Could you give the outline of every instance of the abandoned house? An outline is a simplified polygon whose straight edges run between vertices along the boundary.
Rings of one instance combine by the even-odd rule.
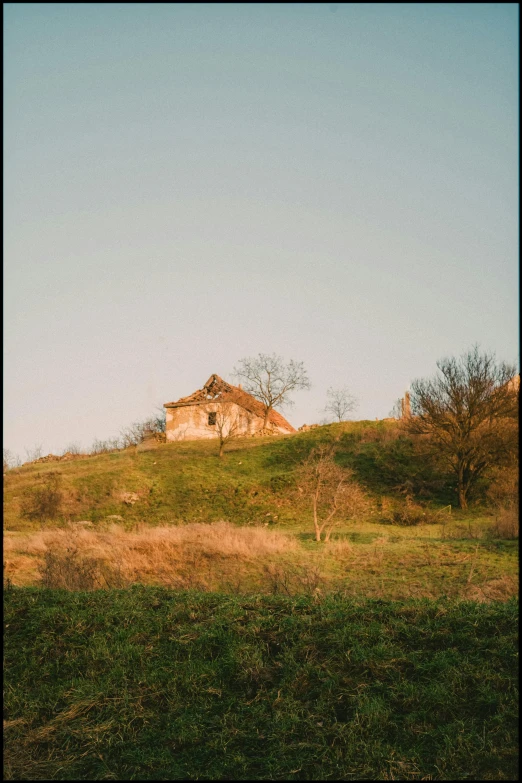
[[[235,436],[247,436],[262,433],[264,421],[264,405],[241,388],[227,383],[214,373],[200,390],[175,402],[165,403],[166,415],[166,441],[208,439],[217,437],[221,427],[227,435],[231,428]],[[297,432],[282,415],[272,409],[269,414],[267,429],[274,434],[287,434]]]

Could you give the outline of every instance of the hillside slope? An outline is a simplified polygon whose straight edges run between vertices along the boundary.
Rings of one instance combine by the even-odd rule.
[[[53,523],[87,520],[95,524],[117,515],[126,526],[143,519],[148,524],[207,521],[225,519],[242,524],[265,521],[277,517],[279,524],[295,522],[302,517],[303,509],[296,515],[295,468],[317,442],[337,438],[339,464],[353,468],[358,479],[374,498],[397,494],[397,490],[408,483],[422,485],[423,464],[415,459],[410,441],[398,437],[395,422],[357,422],[322,427],[292,436],[240,439],[229,444],[223,460],[217,458],[217,444],[212,441],[160,444],[154,449],[143,451],[133,448],[120,452],[81,458],[64,462],[32,463],[11,471],[5,476],[4,497],[4,525],[11,530],[31,529],[35,525],[22,515],[23,508],[34,490],[46,484],[50,475],[58,480],[62,501],[53,519]],[[442,503],[449,503],[445,487],[437,487],[432,480],[432,491],[426,495]]]
[[[321,594],[341,590],[345,595],[396,598],[446,596],[482,600],[504,600],[517,593],[517,541],[499,537],[494,516],[481,507],[464,513],[445,505],[445,485],[440,476],[431,476],[408,440],[399,437],[393,422],[360,422],[319,428],[287,437],[239,440],[231,444],[223,460],[218,458],[216,442],[162,444],[153,450],[132,450],[57,463],[36,463],[9,472],[5,481],[4,578],[16,585],[43,585],[73,589],[123,587],[137,583],[237,593]],[[314,539],[311,505],[297,490],[296,469],[315,444],[337,437],[339,463],[351,467],[371,501],[367,516],[340,520],[330,543],[318,545]],[[26,512],[54,492],[59,501],[52,518],[39,518]],[[403,493],[415,486],[425,505],[407,503]]]

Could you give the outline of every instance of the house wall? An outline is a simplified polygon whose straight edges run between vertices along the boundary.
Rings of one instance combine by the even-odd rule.
[[[208,414],[212,411],[219,412],[219,403],[209,403],[204,405],[194,405],[166,409],[166,441],[210,439],[219,437],[217,425],[208,425]],[[263,420],[259,417],[248,413],[242,408],[234,404],[229,405],[231,418],[238,417],[241,423],[239,435],[248,435],[253,434],[263,426]]]
[[[218,426],[208,424],[208,414],[212,411],[219,412],[220,404],[210,402],[204,405],[181,406],[176,408],[166,408],[166,441],[193,440],[218,438]],[[249,412],[234,403],[228,403],[231,418],[238,417],[241,425],[237,435],[242,436],[254,435],[263,428],[263,418]],[[271,426],[278,433],[287,433],[288,429]]]

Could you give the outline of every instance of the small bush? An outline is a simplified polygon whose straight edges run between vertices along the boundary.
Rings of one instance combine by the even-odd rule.
[[[295,480],[291,476],[283,475],[275,475],[270,478],[268,485],[271,491],[275,493],[283,493],[290,488],[294,487]]]
[[[435,514],[430,510],[413,501],[412,496],[407,496],[403,504],[397,508],[392,508],[388,506],[384,506],[382,510],[381,523],[386,524],[393,524],[403,526],[415,526],[419,524],[432,524],[438,521]]]
[[[492,506],[497,508],[502,507],[509,507],[513,505],[518,505],[519,485],[518,464],[505,468],[497,468],[492,474],[491,479],[486,494],[487,499]]]
[[[499,508],[494,522],[490,531],[490,535],[495,538],[512,540],[513,539],[518,539],[519,535],[519,510],[518,504]]]
[[[321,594],[324,583],[324,579],[320,571],[317,567],[312,567],[296,566],[273,564],[271,563],[264,566],[263,572],[268,586],[268,594],[294,596],[303,594],[317,596]]]
[[[9,449],[3,448],[3,470],[4,474],[13,468],[20,467],[22,463],[18,455],[13,454]]]
[[[42,522],[56,518],[61,509],[63,498],[63,494],[61,490],[61,483],[62,477],[60,473],[56,472],[50,472],[46,476],[42,485],[28,489],[22,497],[21,502],[21,515],[25,518]]]
[[[73,544],[65,549],[48,549],[44,555],[44,561],[39,568],[42,586],[49,589],[88,590],[103,588],[116,588],[124,586],[124,582],[117,570],[112,568],[102,560],[82,554],[77,546]]]

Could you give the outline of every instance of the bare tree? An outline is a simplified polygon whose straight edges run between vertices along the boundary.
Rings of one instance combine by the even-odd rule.
[[[346,386],[338,389],[330,387],[327,391],[327,402],[324,411],[332,416],[339,422],[344,421],[348,413],[354,411],[357,407],[358,403],[356,398],[350,392]]]
[[[19,456],[14,454],[12,451],[6,448],[3,448],[3,472],[5,473],[9,470],[16,467],[20,467],[22,463]]]
[[[42,445],[40,444],[34,447],[33,450],[27,449],[29,448],[24,448],[26,456],[26,462],[29,463],[33,462],[42,457]]]
[[[166,409],[162,406],[156,406],[156,411],[155,415],[151,417],[149,421],[152,426],[151,429],[155,432],[162,433],[166,433]]]
[[[209,424],[211,419],[213,423],[211,426],[215,427],[216,434],[219,441],[219,458],[223,457],[225,446],[228,442],[240,435],[244,429],[240,411],[239,412],[238,406],[231,401],[224,401],[217,404],[205,406],[204,410],[209,415]]]
[[[302,362],[291,361],[287,363],[279,356],[275,354],[269,355],[259,353],[257,357],[241,359],[234,371],[235,376],[242,381],[244,390],[260,401],[264,407],[264,418],[263,429],[267,428],[271,411],[276,408],[293,404],[290,395],[295,391],[309,389],[311,385]]]
[[[298,488],[301,493],[312,502],[315,537],[316,541],[320,543],[323,530],[325,534],[324,542],[328,542],[334,528],[339,522],[341,516],[345,518],[353,518],[359,514],[364,514],[369,510],[370,504],[368,499],[359,485],[353,478],[353,472],[338,465],[334,460],[335,448],[333,444],[322,444],[313,449],[298,471]]]
[[[62,457],[66,454],[78,455],[81,454],[81,447],[79,443],[77,442],[71,442],[62,452]]]
[[[165,433],[166,429],[166,411],[162,408],[157,407],[154,415],[143,421],[134,423],[120,431],[120,439],[121,447],[124,448],[142,443],[146,434],[151,432],[156,433]]]
[[[403,402],[402,398],[397,398],[389,414],[391,418],[392,417],[398,420],[402,419],[403,411]]]
[[[458,358],[445,358],[436,363],[440,373],[432,378],[415,380],[411,386],[411,417],[403,423],[409,433],[429,435],[432,445],[443,462],[456,477],[459,506],[466,509],[469,494],[481,476],[490,468],[511,462],[517,451],[518,439],[518,387],[515,367],[504,363],[497,364],[494,355],[480,352],[476,346]]]
[[[121,430],[120,431],[120,442],[123,449],[137,445],[143,441],[144,433],[144,427],[142,422],[136,422],[131,425]]]

